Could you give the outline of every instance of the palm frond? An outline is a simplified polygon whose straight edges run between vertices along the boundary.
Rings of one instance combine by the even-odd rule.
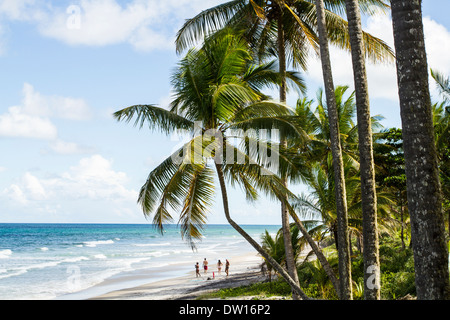
[[[214,197],[214,171],[206,166],[206,162],[199,165],[191,165],[186,168],[188,172],[187,176],[188,182],[185,199],[183,204],[183,208],[181,212],[179,222],[181,225],[181,230],[182,238],[186,238],[193,249],[196,247],[195,241],[201,238],[203,227],[206,224],[208,212],[212,205]]]
[[[186,118],[168,110],[152,105],[136,105],[125,108],[114,113],[113,116],[119,121],[123,121],[130,122],[135,117],[134,125],[142,128],[146,122],[148,127],[154,131],[158,127],[162,133],[169,134],[177,130],[192,130],[194,123]]]
[[[264,161],[268,160],[263,157],[257,158],[253,158],[249,152],[244,152],[225,141],[225,147],[227,151],[232,150],[233,154],[237,155],[238,159],[243,159],[243,162],[223,163],[223,171],[229,182],[233,185],[237,183],[242,186],[248,195],[252,194],[246,188],[247,185],[253,186],[254,190],[259,190],[265,193],[265,195],[274,200],[284,201],[291,199],[295,199],[296,197],[282,182],[278,175],[268,169],[264,165]],[[230,177],[237,178],[237,180],[231,180]],[[243,177],[245,177],[245,184]]]
[[[375,63],[390,63],[394,61],[395,57],[393,49],[383,40],[368,33],[363,30],[363,35],[364,51],[366,58]],[[350,51],[350,39],[348,31],[348,22],[337,15],[329,11],[325,11],[328,34],[328,38],[330,42],[337,47],[345,50]]]
[[[450,77],[446,77],[441,73],[435,69],[431,69],[431,74],[432,78],[436,81],[436,86],[438,90],[444,99],[444,102],[449,102],[450,100]]]
[[[362,13],[369,15],[373,15],[376,13],[386,13],[390,7],[386,0],[359,0],[360,9]],[[346,14],[345,5],[345,0],[325,0],[324,3],[326,9],[335,13],[342,15]],[[308,0],[310,2],[314,0]]]
[[[233,0],[216,6],[203,11],[194,17],[187,20],[179,31],[178,31],[175,43],[177,52],[180,53],[188,48],[195,46],[198,42],[203,41],[204,38],[210,34],[223,28],[227,23],[235,14],[238,10],[245,6],[245,1],[239,0]]]

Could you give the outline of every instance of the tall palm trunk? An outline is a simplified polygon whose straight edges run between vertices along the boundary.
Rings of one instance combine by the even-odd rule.
[[[328,109],[330,132],[331,147],[334,171],[338,233],[338,242],[339,246],[338,251],[339,260],[340,290],[340,299],[347,300],[352,298],[351,269],[349,242],[348,224],[346,194],[342,154],[340,139],[338,119],[331,65],[329,53],[323,0],[316,0],[317,16],[317,21],[319,33],[320,50],[323,74]]]
[[[391,0],[391,4],[395,46],[397,61],[397,75],[403,133],[404,150],[406,170],[408,207],[411,221],[411,234],[414,257],[416,290],[418,299],[449,299],[449,286],[448,253],[446,246],[438,167],[432,120],[431,102],[428,78],[428,69],[423,29],[421,0]]]
[[[215,164],[218,176],[221,189],[224,211],[226,218],[228,222],[247,242],[251,244],[254,249],[265,258],[275,270],[288,282],[292,289],[297,295],[303,299],[308,300],[310,299],[303,291],[300,287],[284,269],[249,235],[231,218],[229,210],[227,192],[223,172],[221,164]]]
[[[363,221],[364,273],[364,298],[367,300],[380,300],[380,277],[379,252],[377,218],[377,199],[375,185],[375,171],[374,166],[369,96],[365,62],[365,57],[361,19],[358,0],[346,0],[346,7],[351,49],[354,77],[357,113],[357,119],[359,143],[361,186],[362,211]]]
[[[288,272],[295,282],[299,285],[299,282],[292,244],[289,219],[289,214],[285,202],[281,202],[281,209],[282,229],[285,248],[286,264]],[[281,76],[280,92],[279,93],[281,103],[286,103],[286,68],[285,45],[283,18],[282,9],[280,12],[278,19],[278,48],[279,72]],[[285,137],[280,137],[280,141],[283,148],[287,146],[287,141]],[[287,187],[288,184],[286,175],[281,177],[283,184]],[[294,291],[293,294],[293,299],[297,300],[300,298]]]

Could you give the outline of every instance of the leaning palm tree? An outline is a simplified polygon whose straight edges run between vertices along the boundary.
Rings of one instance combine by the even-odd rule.
[[[276,142],[263,140],[263,129],[269,129],[275,126],[280,127],[285,135],[297,135],[296,129],[281,118],[293,114],[285,105],[264,100],[266,96],[257,89],[262,85],[277,79],[277,73],[269,68],[274,64],[252,66],[247,43],[232,34],[224,34],[219,38],[208,38],[201,49],[191,49],[182,60],[172,78],[174,97],[169,111],[152,105],[143,105],[126,108],[115,113],[116,119],[129,121],[136,116],[135,123],[142,126],[147,122],[151,128],[159,127],[162,131],[168,134],[177,130],[187,130],[193,138],[154,169],[141,189],[138,201],[146,215],[154,214],[153,223],[163,230],[164,224],[173,220],[171,211],[179,212],[182,235],[193,247],[201,234],[214,193],[214,175],[218,177],[225,216],[230,225],[239,233],[287,280],[294,292],[304,299],[308,298],[299,286],[275,260],[231,218],[228,199],[226,180],[242,187],[248,199],[256,200],[259,190],[280,201],[293,196],[277,176],[268,169],[266,163],[267,157],[258,152],[264,147],[269,149],[276,154]],[[257,140],[259,149],[245,148]],[[283,158],[279,157],[279,167],[283,166]],[[259,128],[249,133],[249,128],[255,128],[256,123]],[[261,74],[270,75],[265,81]],[[233,139],[240,139],[241,143],[234,142]]]
[[[425,46],[422,16],[422,0],[391,0],[394,39],[397,61],[397,74],[403,135],[407,185],[408,208],[410,213],[412,242],[414,255],[415,273],[415,280],[418,299],[450,299],[448,260],[448,249],[446,245],[439,176],[432,118],[431,101],[429,88],[427,56]]]
[[[258,0],[233,0],[203,11],[195,17],[188,20],[180,30],[176,39],[177,50],[181,52],[203,38],[204,34],[211,34],[227,26],[242,32],[244,36],[251,45],[255,53],[261,60],[274,55],[278,60],[279,70],[281,77],[279,95],[281,104],[286,101],[286,84],[285,77],[287,64],[306,69],[308,56],[310,48],[317,52],[319,45],[316,23],[316,8],[312,1],[296,0],[280,0],[276,1]],[[341,48],[350,49],[346,22],[332,11],[326,10],[327,17],[326,22],[330,41]],[[364,33],[367,55],[374,60],[382,60],[392,55],[390,48],[381,40]],[[294,278],[296,277],[295,266],[289,239],[289,219],[287,207],[282,202],[281,209],[282,223],[288,259],[288,268]],[[362,0],[362,4],[364,11],[369,11],[374,7],[380,7],[381,0]],[[343,3],[332,1],[327,1],[331,10],[342,7]],[[281,140],[283,146],[288,145],[283,136]],[[286,186],[288,177],[284,176],[283,180]]]

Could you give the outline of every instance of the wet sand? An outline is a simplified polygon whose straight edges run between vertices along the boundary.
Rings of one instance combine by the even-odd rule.
[[[260,265],[263,259],[256,254],[252,253],[246,255],[233,257],[229,258],[230,264],[229,276],[225,276],[224,265],[219,275],[216,264],[210,261],[208,273],[204,274],[202,269],[200,271],[201,277],[196,278],[194,264],[191,271],[182,276],[154,282],[148,282],[147,284],[116,290],[90,298],[88,300],[186,300],[195,299],[201,294],[219,289],[240,286],[264,280],[265,278],[261,273]],[[109,285],[107,283],[102,285]]]

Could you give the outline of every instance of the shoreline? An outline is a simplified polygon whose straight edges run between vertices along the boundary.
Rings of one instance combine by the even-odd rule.
[[[200,270],[201,277],[197,278],[195,274],[194,265],[195,261],[189,264],[182,263],[170,266],[170,270],[157,270],[133,272],[120,276],[108,279],[90,288],[74,293],[59,297],[58,300],[191,300],[208,291],[235,286],[244,285],[250,282],[254,282],[263,280],[260,270],[260,266],[263,260],[256,252],[252,252],[240,255],[229,257],[230,265],[229,276],[227,277],[223,266],[220,275],[217,270],[216,262],[210,261],[208,271],[205,276],[203,270]]]

